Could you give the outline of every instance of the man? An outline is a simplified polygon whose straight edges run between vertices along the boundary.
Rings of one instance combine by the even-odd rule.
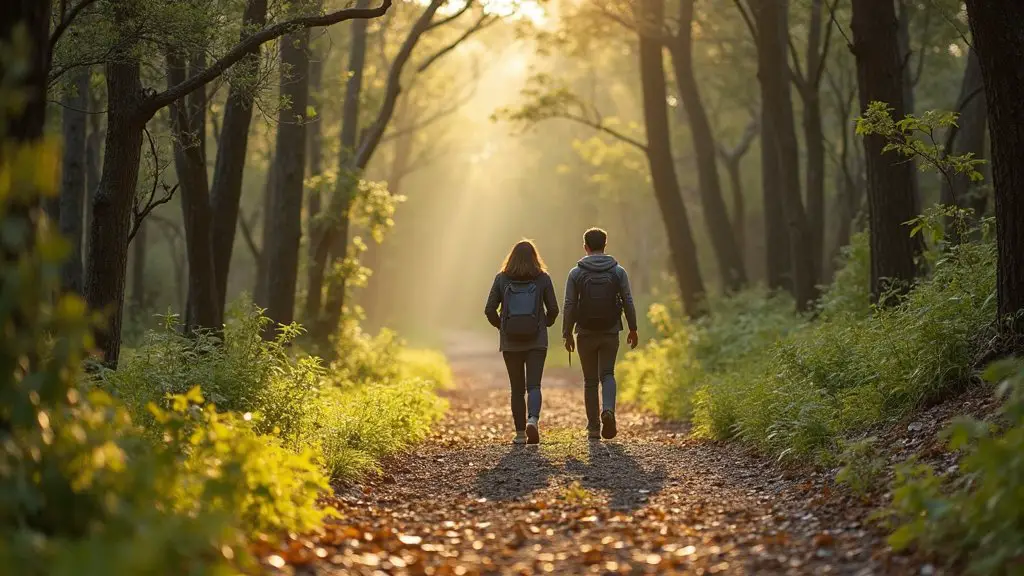
[[[584,233],[584,249],[586,254],[569,273],[566,285],[562,331],[566,350],[571,353],[578,349],[585,380],[585,403],[588,422],[588,434],[591,439],[613,439],[617,433],[615,417],[616,388],[614,370],[619,343],[619,334],[623,328],[621,317],[624,310],[629,330],[627,341],[632,349],[638,345],[636,313],[626,271],[613,258],[605,253],[608,233],[598,228],[591,228]],[[598,390],[599,382],[601,387],[600,404]],[[574,328],[578,341],[574,341]]]

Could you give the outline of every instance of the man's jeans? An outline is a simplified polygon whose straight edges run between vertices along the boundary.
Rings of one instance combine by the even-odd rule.
[[[600,415],[603,408],[599,403],[598,386],[600,382],[601,388],[600,399],[604,409],[614,412],[616,400],[616,387],[614,372],[619,341],[618,333],[611,334],[580,334],[577,338],[577,347],[584,375],[585,403],[589,429],[595,430],[600,428]]]
[[[526,427],[527,414],[531,417],[539,417],[542,403],[541,382],[546,356],[546,348],[524,351],[507,351],[502,353],[509,376],[511,387],[511,406],[515,428],[517,432],[523,432]]]

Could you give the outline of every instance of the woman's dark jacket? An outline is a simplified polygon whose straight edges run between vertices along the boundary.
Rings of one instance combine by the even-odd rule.
[[[529,281],[530,279],[522,278],[512,279],[503,273],[499,273],[494,280],[487,299],[484,311],[489,323],[500,330],[500,351],[507,352],[541,349],[547,349],[548,345],[547,328],[553,325],[559,313],[558,305],[551,278],[547,273],[542,273],[532,280],[536,283],[544,310],[544,314],[539,317],[537,333],[534,339],[509,341],[502,327],[502,316],[499,309],[506,287],[513,281]]]

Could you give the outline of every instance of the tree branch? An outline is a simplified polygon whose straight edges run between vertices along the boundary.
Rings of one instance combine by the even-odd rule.
[[[151,117],[156,111],[185,96],[215,79],[230,67],[246,56],[255,48],[267,42],[299,29],[328,26],[347,20],[360,18],[365,19],[378,17],[386,13],[392,4],[392,0],[382,0],[381,6],[366,9],[356,8],[343,9],[323,15],[300,17],[273,25],[253,34],[230,49],[225,55],[197,74],[178,84],[148,98],[143,107],[144,113]]]
[[[78,16],[84,9],[97,2],[97,0],[83,0],[74,6],[65,14],[66,3],[62,3],[61,8],[61,21],[55,28],[50,37],[50,52],[52,53],[58,41]]]
[[[243,238],[254,258],[258,263],[262,258],[262,252],[256,244],[252,230],[244,215],[239,214],[238,223],[239,228],[242,233]],[[258,211],[252,216],[258,217],[259,213]]]
[[[757,42],[758,38],[758,33],[751,16],[748,11],[748,9],[745,5],[742,0],[733,0],[734,3],[741,15],[753,39]]]
[[[460,17],[470,9],[475,2],[472,0],[467,0],[463,6],[459,10],[445,18],[432,23],[423,31],[425,32],[444,26],[454,21]]]
[[[416,72],[419,73],[423,72],[438,60],[451,51],[475,33],[498,21],[498,17],[493,15],[483,14],[474,24],[455,40],[429,57],[417,67]]]
[[[591,120],[582,116],[569,113],[561,113],[550,117],[555,118],[560,118],[572,121],[587,126],[604,133],[622,142],[635,147],[643,152],[647,153],[647,144],[626,135],[612,128],[605,125],[599,120]]]
[[[827,63],[827,59],[830,49],[833,26],[825,26],[825,33],[822,46],[822,50],[819,58],[817,67],[812,76],[810,70],[808,71],[809,75],[808,81],[812,82],[814,87],[819,87]],[[833,12],[837,5],[839,0],[833,0],[832,6],[828,7],[830,14]]]

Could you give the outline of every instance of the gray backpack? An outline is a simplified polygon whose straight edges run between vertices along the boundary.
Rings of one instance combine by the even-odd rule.
[[[539,289],[535,281],[510,281],[504,290],[502,303],[503,321],[503,331],[510,340],[529,340],[535,337],[539,329],[540,307],[540,298]]]

